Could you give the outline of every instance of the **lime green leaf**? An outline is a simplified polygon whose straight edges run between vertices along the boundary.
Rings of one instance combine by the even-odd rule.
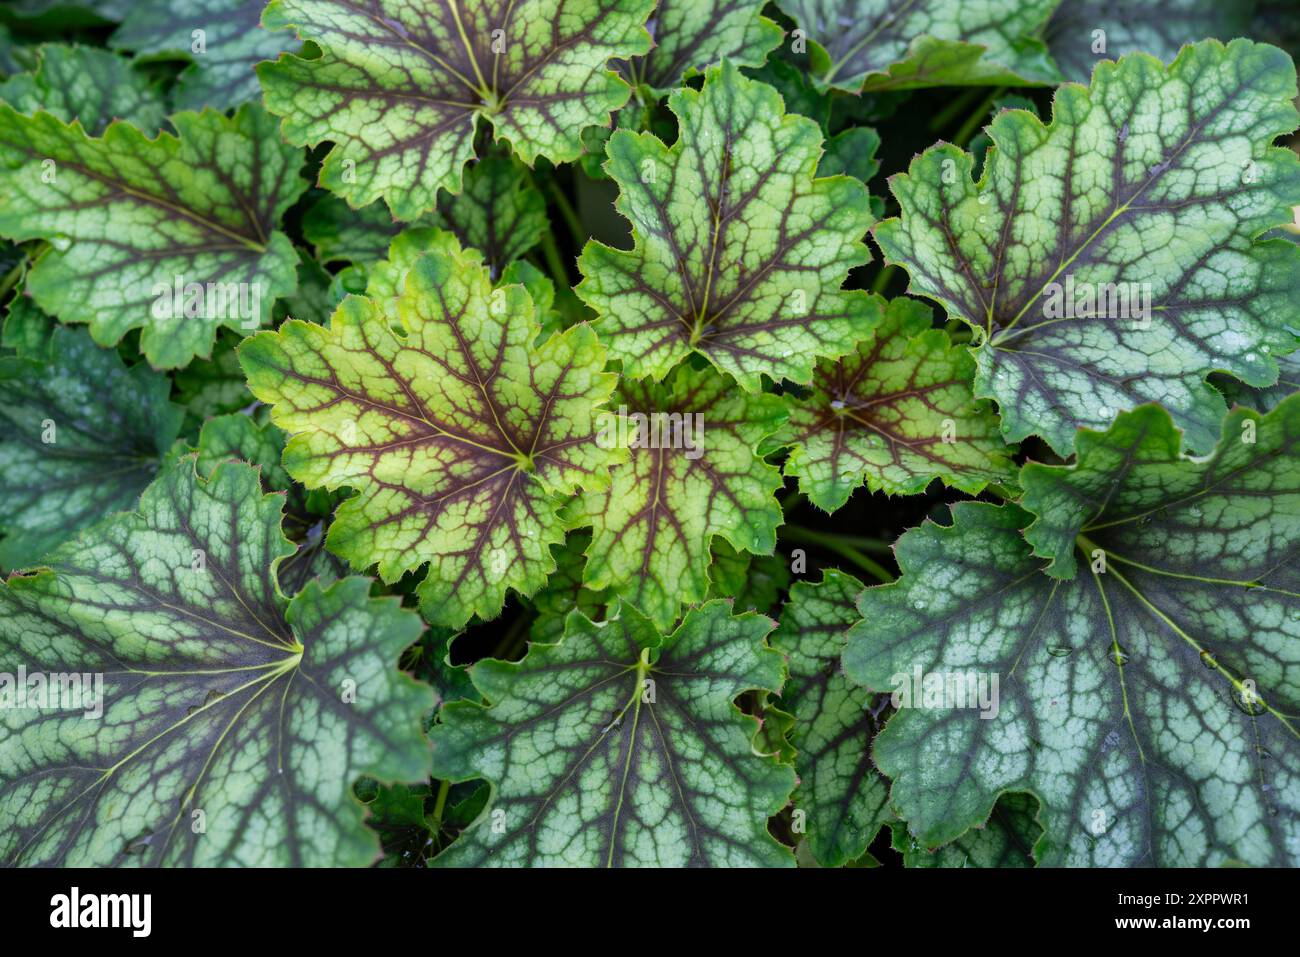
[[[411,227],[401,232],[393,239],[385,259],[371,264],[365,278],[364,295],[381,303],[394,323],[399,324],[398,304],[409,269],[420,257],[435,251],[448,256],[462,256],[479,263],[483,260],[477,249],[464,249],[455,234],[435,227]],[[552,333],[566,328],[554,309],[555,287],[550,278],[524,260],[514,260],[500,274],[493,272],[494,286],[523,285],[532,301],[535,322],[540,326],[536,340],[540,346]]]
[[[920,494],[935,478],[974,494],[989,482],[1010,479],[1011,465],[999,433],[998,421],[987,402],[973,400],[970,387],[976,365],[966,349],[953,346],[943,331],[931,328],[931,309],[911,299],[892,300],[879,329],[850,356],[838,362],[820,361],[809,398],[790,401],[790,420],[768,444],[794,446],[785,466],[786,475],[799,477],[800,488],[814,505],[829,512],[840,508],[864,479],[870,489],[896,494]]]
[[[870,761],[870,743],[879,729],[872,708],[872,695],[845,678],[840,663],[848,629],[856,619],[853,602],[864,586],[852,576],[828,568],[821,583],[795,582],[778,629],[772,636],[772,645],[786,656],[790,677],[780,699],[796,719],[788,738],[796,750],[795,764],[800,782],[793,799],[796,815],[813,855],[822,866],[837,867],[862,856],[881,827],[892,817],[888,808],[888,786]]]
[[[577,612],[570,616],[562,642],[534,646],[520,663],[486,659],[471,668],[472,680],[491,706],[459,701],[443,707],[441,723],[433,728],[435,777],[462,780],[486,777],[494,787],[484,814],[436,862],[446,865],[569,866],[792,866],[794,858],[767,833],[767,819],[784,805],[794,783],[794,771],[754,752],[758,721],[740,712],[733,699],[749,689],[777,690],[784,676],[780,656],[762,643],[774,622],[754,614],[733,617],[726,602],[710,602],[688,613],[678,629],[666,637],[629,607],[612,621],[593,623]]]
[[[395,325],[400,325],[399,301],[404,292],[406,277],[417,260],[427,254],[435,252],[445,257],[459,258],[481,266],[481,257],[475,249],[464,250],[453,233],[432,227],[411,227],[398,234],[390,245],[387,258],[369,266],[366,276],[365,296],[381,304]]]
[[[180,52],[191,55],[192,63],[181,72],[173,96],[178,109],[197,110],[207,106],[224,109],[261,98],[261,92],[253,66],[260,61],[269,60],[299,47],[290,34],[266,32],[259,23],[265,4],[264,0],[132,0],[124,22],[111,37],[111,46],[144,54]]]
[[[298,174],[302,153],[279,142],[273,120],[255,105],[245,105],[230,119],[214,111],[175,114],[171,119],[180,138],[164,133],[152,140],[127,123],[114,123],[97,139],[45,112],[29,118],[0,103],[0,234],[16,240],[47,239],[53,247],[38,260],[28,279],[27,291],[41,307],[65,322],[87,323],[100,345],[115,345],[129,329],[142,328],[141,349],[155,367],[172,369],[209,354],[218,327],[246,330],[265,323],[275,299],[294,291],[297,257],[287,236],[275,230],[281,215],[306,186]]]
[[[600,416],[598,439],[603,446],[630,449],[630,460],[613,468],[608,488],[589,490],[573,508],[572,524],[594,527],[584,582],[592,590],[611,589],[665,630],[678,619],[682,604],[703,601],[709,588],[710,542],[717,535],[738,549],[757,554],[772,554],[782,513],[774,494],[781,485],[780,473],[757,454],[754,448],[780,425],[786,416],[780,399],[771,395],[749,396],[712,371],[682,368],[668,386],[624,380],[617,398],[618,408]]]
[[[497,286],[520,284],[526,288],[534,305],[535,320],[539,326],[538,343],[543,343],[553,333],[568,327],[565,317],[556,307],[556,290],[553,280],[527,260],[516,260],[506,267],[496,282]]]
[[[782,40],[783,30],[774,22],[760,15],[765,0],[660,0],[648,25],[655,44],[651,51],[625,65],[625,72],[633,85],[646,85],[657,94],[665,93],[677,85],[682,78],[726,58],[738,65],[758,67]]]
[[[180,430],[182,410],[168,401],[170,385],[166,377],[140,363],[128,369],[114,351],[97,348],[85,331],[60,327],[39,353],[0,358],[0,534],[0,568],[28,567],[108,513],[133,509],[142,490],[150,483]]]
[[[1168,68],[1142,54],[1097,67],[1091,89],[1067,84],[1057,92],[1050,126],[1023,111],[1004,111],[989,126],[993,144],[980,183],[971,182],[971,157],[946,144],[928,151],[890,182],[903,216],[880,223],[874,233],[888,259],[908,268],[913,291],[929,296],[978,330],[976,396],[996,398],[1009,441],[1040,434],[1062,455],[1072,451],[1076,427],[1106,428],[1117,412],[1154,400],[1166,405],[1194,450],[1211,448],[1225,404],[1205,380],[1216,369],[1259,387],[1277,380],[1276,354],[1295,348],[1286,326],[1300,326],[1300,249],[1284,241],[1252,242],[1270,227],[1292,220],[1291,206],[1300,201],[1300,159],[1271,142],[1297,126],[1295,69],[1281,50],[1244,41],[1188,46]]]
[[[1087,83],[1098,62],[1141,51],[1163,60],[1172,60],[1184,45],[1209,37],[1227,40],[1233,37],[1252,35],[1251,28],[1253,0],[1158,0],[1072,0],[1058,5],[1043,34],[1052,56],[1067,79]],[[1271,34],[1254,34],[1272,40]]]
[[[988,821],[971,829],[955,841],[934,850],[922,846],[909,834],[905,822],[891,823],[893,848],[902,854],[905,867],[934,868],[1022,868],[1034,866],[1032,849],[1042,831],[1036,821],[1038,803],[1030,794],[1008,793],[1000,797]]]
[[[529,595],[541,587],[553,565],[549,547],[564,537],[557,508],[579,487],[604,485],[611,452],[596,445],[595,410],[613,388],[613,376],[603,372],[605,355],[588,326],[578,326],[536,347],[533,304],[523,286],[494,287],[476,255],[436,250],[415,260],[395,309],[404,333],[396,333],[381,303],[362,297],[345,298],[327,328],[294,321],[246,341],[239,352],[253,393],[273,406],[273,421],[292,435],[283,460],[290,475],[310,488],[354,488],[358,494],[340,507],[328,534],[327,547],[359,569],[376,563],[385,582],[429,564],[419,592],[426,617],[433,623],[459,628],[475,613],[488,619],[500,611],[508,587]]]
[[[44,110],[67,122],[77,119],[88,133],[99,136],[113,119],[120,118],[150,132],[158,130],[165,120],[166,106],[160,88],[129,61],[106,51],[87,47],[49,44],[40,48],[38,65],[32,73],[21,73],[0,84],[0,99],[25,115]]]
[[[651,134],[617,130],[609,141],[607,170],[621,188],[617,209],[633,223],[635,247],[621,251],[592,240],[578,261],[584,278],[576,291],[601,316],[596,327],[627,375],[659,379],[690,353],[699,353],[751,392],[759,391],[762,375],[808,382],[817,356],[841,357],[868,333],[879,314],[879,306],[866,292],[841,289],[850,269],[870,259],[862,237],[873,220],[863,184],[846,177],[813,178],[823,141],[816,122],[786,113],[775,89],[745,77],[729,62],[706,72],[703,90],[679,89],[668,101],[680,124],[679,140],[670,148]]]
[[[433,208],[438,188],[460,193],[462,167],[474,154],[474,131],[480,118],[530,166],[540,155],[555,162],[575,160],[582,151],[581,129],[603,124],[629,97],[629,87],[606,67],[609,60],[643,54],[650,48],[644,25],[653,0],[611,0],[603,6],[577,0],[488,0],[470,5],[444,0],[418,5],[379,0],[367,11],[342,0],[273,0],[262,17],[267,29],[296,28],[301,38],[318,42],[324,53],[314,60],[287,56],[258,68],[269,110],[284,117],[283,134],[296,145],[335,142],[322,167],[320,183],[360,207],[384,197],[396,218],[408,221]]]
[[[1300,509],[1300,398],[1292,398],[1266,416],[1238,409],[1225,420],[1222,445],[1209,463],[1181,457],[1178,434],[1164,411],[1148,406],[1122,416],[1105,436],[1082,434],[1077,468],[1027,467],[1022,478],[1030,508],[1066,509],[1050,517],[1043,511],[1022,538],[1031,516],[1017,508],[965,503],[954,506],[952,528],[927,525],[903,535],[896,549],[903,575],[896,584],[865,590],[843,662],[850,677],[873,688],[911,693],[875,743],[875,761],[893,782],[892,803],[922,844],[933,848],[985,819],[1001,791],[1027,791],[1039,798],[1044,833],[1034,850],[1039,864],[1209,866],[1233,862],[1295,866],[1300,860],[1300,742],[1295,716],[1300,703],[1300,592],[1296,556]],[[1063,573],[1074,562],[1063,549],[1079,549],[1081,566],[1070,581],[1050,576],[1025,537]],[[965,699],[940,694],[959,675]],[[1093,499],[1073,512],[1064,504],[1071,493]],[[984,698],[976,707],[941,707],[969,703],[973,682]],[[1097,493],[1096,479],[1104,473],[1110,493]]]
[[[0,585],[0,658],[5,672],[101,675],[100,695],[57,710],[5,707],[0,718],[0,858],[5,864],[103,866],[135,862],[153,865],[365,865],[378,855],[378,841],[365,827],[350,785],[359,776],[419,781],[428,773],[428,748],[420,723],[432,697],[394,667],[399,655],[421,632],[420,620],[392,599],[370,600],[368,579],[348,578],[324,589],[316,582],[288,601],[277,588],[275,567],[292,548],[279,531],[279,496],[262,496],[255,469],[228,462],[203,481],[189,457],[164,471],[142,496],[139,512],[115,517],[49,557],[50,569]]]
[[[779,0],[779,4],[801,28],[791,39],[810,44],[814,76],[821,84],[850,92],[869,91],[955,85],[1029,85],[1056,82],[1060,77],[1037,35],[1060,0]]]

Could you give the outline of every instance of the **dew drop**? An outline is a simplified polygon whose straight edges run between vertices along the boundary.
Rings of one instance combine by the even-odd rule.
[[[1115,643],[1108,652],[1108,657],[1116,665],[1122,667],[1126,665],[1129,661],[1130,656],[1126,649]]]
[[[1217,663],[1210,651],[1206,650],[1202,650],[1200,653],[1201,662],[1206,668],[1213,669],[1217,668]]]
[[[1245,356],[1246,361],[1252,363],[1258,361],[1258,356],[1253,351]]]
[[[1246,696],[1236,689],[1229,689],[1228,695],[1234,706],[1244,714],[1254,717],[1264,714],[1266,710],[1264,703],[1256,694]]]
[[[1111,410],[1107,407],[1102,406],[1097,410],[1097,414],[1100,419],[1104,421],[1109,422],[1112,414]]]
[[[1068,645],[1049,645],[1046,649],[1049,655],[1059,658],[1069,656],[1073,649]]]
[[[1272,753],[1265,747],[1261,745],[1257,745],[1256,750],[1258,757],[1262,760],[1266,760],[1272,758]]]

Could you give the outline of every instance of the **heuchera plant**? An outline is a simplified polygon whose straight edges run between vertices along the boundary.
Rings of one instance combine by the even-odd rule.
[[[1295,130],[1300,13],[1293,5],[999,0],[164,0],[32,2],[0,11],[0,855],[4,865],[765,866],[1300,866],[1300,235],[1300,161],[1285,140]]]

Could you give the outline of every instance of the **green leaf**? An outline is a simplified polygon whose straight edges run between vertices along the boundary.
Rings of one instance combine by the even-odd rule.
[[[378,867],[406,867],[419,866],[426,856],[435,834],[425,813],[425,803],[431,797],[428,784],[412,786],[398,784],[388,787],[367,779],[359,784],[357,790],[367,809],[366,824],[380,836],[385,855]]]
[[[361,207],[383,196],[396,218],[408,221],[433,208],[438,188],[460,193],[462,167],[474,154],[474,132],[480,118],[530,166],[540,155],[555,162],[575,160],[582,152],[581,129],[609,123],[609,115],[627,102],[629,87],[605,66],[611,58],[626,58],[648,52],[650,40],[643,27],[653,0],[610,0],[602,6],[576,0],[484,0],[469,6],[448,0],[413,6],[393,0],[380,0],[364,11],[343,0],[273,0],[262,17],[267,29],[296,28],[301,38],[318,42],[323,54],[315,60],[286,56],[257,68],[270,111],[284,116],[283,133],[289,141],[301,145],[335,142],[321,169],[320,184]]]
[[[509,157],[492,155],[470,165],[465,172],[463,191],[458,195],[440,192],[437,211],[420,217],[413,226],[418,228],[439,227],[452,231],[462,243],[483,253],[496,279],[512,263],[529,251],[549,228],[544,199],[521,164]],[[342,261],[366,265],[387,258],[390,244],[402,229],[402,224],[394,221],[383,204],[373,204],[354,211],[339,197],[327,196],[313,205],[304,218],[304,235],[315,245],[321,262]]]
[[[1039,799],[1044,833],[1034,849],[1039,864],[1179,866],[1296,865],[1300,814],[1300,741],[1294,717],[1300,702],[1300,586],[1295,558],[1300,517],[1300,398],[1292,398],[1265,417],[1240,408],[1225,419],[1222,444],[1210,461],[1183,458],[1169,415],[1155,406],[1123,415],[1106,435],[1082,433],[1076,467],[1027,466],[1022,476],[1028,505],[1039,517],[1021,537],[1030,516],[1014,506],[955,504],[951,528],[927,525],[904,534],[895,550],[904,574],[896,584],[865,590],[857,604],[864,621],[853,628],[843,662],[850,677],[875,689],[942,686],[956,674],[1000,685],[992,708],[946,707],[941,697],[906,700],[874,745],[876,762],[893,781],[892,804],[924,845],[939,846],[984,820],[1001,792],[1029,791]],[[1083,565],[1070,580],[1053,577],[1072,568],[1077,547]],[[1055,563],[1048,569],[1024,540]],[[1256,443],[1242,442],[1252,422]]]
[[[808,382],[817,356],[841,357],[869,332],[879,315],[879,305],[863,291],[841,289],[850,269],[870,260],[862,237],[873,220],[863,184],[847,177],[814,178],[823,138],[815,121],[785,113],[780,96],[770,87],[745,77],[729,62],[706,72],[703,90],[679,89],[668,100],[681,125],[679,139],[670,149],[653,134],[617,130],[609,139],[606,169],[621,187],[616,208],[633,223],[635,248],[622,251],[591,240],[578,261],[584,278],[576,291],[600,316],[596,328],[627,376],[661,379],[686,356],[697,352],[752,393],[760,390],[762,375]]]
[[[314,247],[317,259],[324,264],[339,262],[366,265],[386,258],[391,241],[402,231],[403,224],[394,220],[384,203],[373,203],[354,210],[340,197],[327,193],[311,205],[304,214],[302,224],[304,239]],[[421,217],[418,226],[432,225],[432,217]]]
[[[526,169],[512,157],[488,156],[470,166],[465,174],[463,191],[458,195],[445,194],[439,201],[435,223],[453,232],[463,244],[482,253],[495,281],[509,264],[519,259],[540,241],[549,228],[544,197],[534,186]]]
[[[788,113],[802,115],[817,121],[824,133],[829,131],[831,121],[832,93],[817,86],[808,74],[805,64],[797,65],[778,55],[772,55],[761,68],[747,68],[744,72],[748,76],[773,87],[779,92]]]
[[[891,823],[893,848],[903,854],[904,866],[915,868],[1021,868],[1034,866],[1032,849],[1042,831],[1036,821],[1038,802],[1029,794],[1006,793],[999,798],[988,821],[969,830],[958,839],[935,850],[923,847],[909,834],[905,822]]]
[[[257,466],[263,490],[285,492],[283,524],[287,536],[299,546],[277,569],[281,590],[291,595],[301,590],[312,577],[327,585],[347,575],[347,567],[324,549],[324,523],[337,503],[334,495],[321,491],[309,492],[293,482],[281,464],[286,436],[269,421],[268,409],[263,407],[251,416],[242,414],[217,416],[203,423],[197,443],[199,474],[206,476],[224,461],[235,460]]]
[[[109,40],[113,47],[148,54],[180,52],[191,55],[192,63],[181,72],[173,96],[177,109],[196,110],[209,106],[224,110],[249,101],[261,101],[261,92],[253,66],[259,62],[272,59],[299,46],[290,35],[262,30],[259,23],[266,0],[132,0],[124,22]],[[202,29],[201,48],[196,48],[201,40],[193,34]]]
[[[616,409],[600,416],[598,441],[605,447],[630,449],[629,460],[613,468],[607,488],[588,490],[571,511],[573,525],[594,527],[583,584],[596,591],[611,589],[665,630],[678,620],[682,604],[705,600],[709,586],[710,544],[717,535],[739,550],[757,554],[772,554],[782,513],[774,494],[782,485],[779,471],[756,454],[755,447],[782,424],[785,414],[781,401],[771,395],[748,396],[711,370],[680,369],[669,386],[623,380]]]
[[[564,543],[552,549],[557,568],[549,577],[545,586],[533,596],[533,605],[537,615],[530,627],[530,638],[534,643],[555,644],[561,640],[567,616],[576,609],[593,621],[602,620],[615,597],[609,590],[597,591],[584,587],[583,579],[586,562],[585,554],[591,544],[591,532],[585,528],[570,532]]]
[[[865,183],[874,177],[881,165],[876,155],[880,145],[880,137],[874,129],[867,127],[855,127],[843,131],[827,141],[826,152],[817,168],[821,176],[849,175]]]
[[[213,417],[203,424],[197,447],[197,468],[200,474],[209,475],[222,462],[232,460],[242,461],[257,467],[264,489],[283,491],[291,489],[292,481],[281,463],[285,440],[283,433],[273,425],[266,423],[260,425],[247,415],[232,414]]]
[[[33,67],[37,58],[37,50],[29,45],[30,37],[15,37],[7,24],[0,23],[0,73],[12,75],[25,71]]]
[[[971,157],[946,144],[927,151],[890,183],[903,215],[879,224],[874,233],[888,260],[907,267],[912,291],[928,296],[974,327],[980,341],[975,395],[997,399],[1008,440],[1039,434],[1062,455],[1072,451],[1076,427],[1106,428],[1117,412],[1154,400],[1166,405],[1196,451],[1212,447],[1225,404],[1205,380],[1212,371],[1226,372],[1256,387],[1276,381],[1276,354],[1296,347],[1286,326],[1300,327],[1300,249],[1284,241],[1252,242],[1261,232],[1292,219],[1291,205],[1300,201],[1300,159],[1271,142],[1297,126],[1295,70],[1287,56],[1275,48],[1237,40],[1227,46],[1209,41],[1186,48],[1169,68],[1140,53],[1097,68],[1091,89],[1068,84],[1058,90],[1049,127],[1025,111],[1002,111],[989,126],[992,142],[982,179],[971,182]]]
[[[395,310],[404,333],[395,332],[382,303],[362,297],[345,298],[327,328],[294,321],[244,342],[239,354],[253,393],[273,406],[273,421],[292,435],[283,462],[290,475],[310,488],[354,488],[358,493],[340,507],[328,534],[327,547],[359,569],[377,563],[381,577],[389,582],[428,563],[430,571],[419,589],[423,612],[432,623],[458,628],[476,613],[487,619],[499,613],[509,587],[528,595],[539,589],[554,566],[549,547],[564,537],[557,508],[579,487],[604,485],[610,452],[596,445],[595,408],[609,396],[614,376],[603,372],[605,355],[588,326],[578,326],[536,347],[533,303],[522,285],[494,288],[476,255],[438,250],[419,257],[411,268]]]
[[[55,320],[47,315],[26,296],[19,294],[10,301],[0,337],[0,347],[12,350],[18,354],[38,357],[46,354],[53,332],[57,327]]]
[[[1072,0],[1057,6],[1043,34],[1052,56],[1067,79],[1087,83],[1098,62],[1141,51],[1163,60],[1173,60],[1183,45],[1211,37],[1226,41],[1236,36],[1259,36],[1274,39],[1272,34],[1251,34],[1253,0],[1112,0]]]
[[[779,5],[798,23],[803,35],[793,35],[811,44],[813,75],[821,84],[850,92],[868,91],[961,85],[1030,85],[1055,82],[1060,78],[1042,42],[1036,36],[1060,0],[801,0],[779,0]]]
[[[462,699],[479,700],[479,696],[470,679],[468,668],[450,664],[450,654],[452,643],[461,633],[456,630],[434,626],[426,629],[419,643],[413,648],[416,658],[411,669],[417,678],[430,685],[440,706],[443,702]]]
[[[732,598],[737,611],[756,611],[762,615],[774,612],[782,593],[790,584],[790,571],[785,558],[780,554],[752,556],[733,547],[724,537],[714,537],[712,545],[712,560],[708,598]]]
[[[1300,350],[1288,354],[1278,356],[1279,378],[1275,385],[1260,387],[1250,387],[1227,377],[1215,378],[1214,382],[1225,394],[1230,402],[1241,404],[1261,412],[1271,411],[1284,399],[1290,395],[1300,391]]]
[[[633,86],[646,85],[657,95],[662,95],[678,85],[679,81],[725,58],[738,65],[758,67],[762,65],[767,55],[781,43],[784,32],[778,24],[760,15],[766,0],[660,0],[648,25],[654,44],[650,52],[622,66]]]
[[[821,866],[838,867],[863,855],[881,827],[892,818],[888,806],[888,785],[870,761],[870,743],[879,729],[872,708],[872,695],[845,678],[840,663],[848,629],[856,619],[853,602],[864,586],[856,578],[829,568],[820,583],[795,582],[771,644],[786,656],[790,677],[780,699],[796,719],[788,737],[797,752],[795,763],[800,782],[793,799],[796,815],[803,811],[806,839],[814,856]]]
[[[0,533],[0,568],[28,567],[108,513],[133,509],[141,492],[153,478],[180,430],[182,410],[168,401],[170,382],[141,363],[128,369],[114,351],[99,349],[84,331],[60,327],[40,351],[0,358]]]
[[[37,260],[26,288],[40,306],[64,322],[88,323],[96,342],[111,347],[130,329],[142,328],[141,349],[155,368],[175,368],[209,355],[218,327],[246,330],[265,323],[275,299],[294,291],[297,257],[287,236],[275,230],[281,215],[306,186],[298,174],[302,153],[279,142],[272,119],[254,105],[245,105],[230,119],[217,112],[179,113],[170,118],[180,138],[164,133],[152,140],[127,123],[114,123],[97,139],[45,112],[29,118],[0,103],[0,234],[16,240],[46,239],[54,246]]]
[[[1181,437],[1162,408],[1151,404],[1124,415],[1105,433],[1081,431],[1076,462],[1071,468],[1030,463],[1021,471],[1022,507],[1038,517],[1024,535],[1036,555],[1050,560],[1046,573],[1062,580],[1077,577],[1076,548],[1082,552],[1088,567],[1093,548],[1125,555],[1131,562],[1155,554],[1159,568],[1203,576],[1209,560],[1227,573],[1219,577],[1240,580],[1249,569],[1268,571],[1277,565],[1266,558],[1288,556],[1297,549],[1291,524],[1300,508],[1300,397],[1282,403],[1268,417],[1240,407],[1226,417],[1220,442],[1210,455],[1199,458],[1183,457]]]
[[[162,126],[166,116],[166,106],[160,88],[129,61],[104,50],[72,45],[48,44],[40,48],[38,64],[33,72],[15,75],[0,84],[0,99],[26,115],[42,109],[67,122],[77,119],[89,134],[99,136],[113,119],[120,118],[152,133]]]
[[[278,324],[286,318],[294,318],[317,323],[325,322],[343,297],[334,285],[333,276],[304,250],[298,249],[297,283],[295,291],[290,295],[278,300],[273,311],[273,320]]]
[[[487,777],[494,788],[481,817],[436,862],[444,865],[567,866],[792,866],[793,856],[767,833],[767,819],[784,805],[794,783],[794,771],[754,752],[758,721],[741,713],[733,701],[744,690],[778,690],[784,677],[780,656],[762,642],[774,623],[753,613],[733,617],[726,602],[711,602],[688,613],[679,628],[667,637],[627,606],[614,620],[595,624],[576,612],[568,618],[564,639],[555,645],[534,644],[520,663],[487,659],[471,668],[472,680],[491,705],[456,702],[443,707],[441,724],[433,728],[435,777],[462,780]]]
[[[785,475],[799,477],[799,487],[816,507],[832,512],[844,505],[853,491],[865,481],[871,490],[897,494],[919,494],[936,478],[971,494],[977,493],[989,482],[1011,479],[1009,451],[1000,438],[998,420],[987,402],[974,400],[970,385],[976,365],[966,349],[953,346],[944,331],[931,328],[931,309],[915,300],[898,299],[891,301],[879,329],[850,356],[838,362],[820,361],[809,398],[790,401],[790,419],[767,446],[794,446],[785,464]]]
[[[215,415],[233,412],[250,404],[255,400],[247,388],[243,372],[239,364],[236,348],[240,339],[233,333],[221,332],[216,339],[210,359],[196,359],[173,375],[178,401],[184,405],[192,418],[201,421]]]
[[[5,672],[102,675],[102,697],[58,710],[4,707],[0,716],[0,861],[10,865],[363,865],[377,857],[378,841],[366,829],[350,784],[359,776],[419,781],[428,773],[428,747],[420,720],[432,697],[394,667],[400,652],[420,635],[420,620],[392,599],[370,600],[368,579],[348,578],[325,589],[313,582],[289,601],[278,591],[275,568],[292,547],[279,531],[279,496],[262,496],[254,468],[223,463],[208,481],[198,477],[188,457],[164,471],[142,496],[139,512],[115,517],[50,557],[50,569],[0,585],[0,658]]]

